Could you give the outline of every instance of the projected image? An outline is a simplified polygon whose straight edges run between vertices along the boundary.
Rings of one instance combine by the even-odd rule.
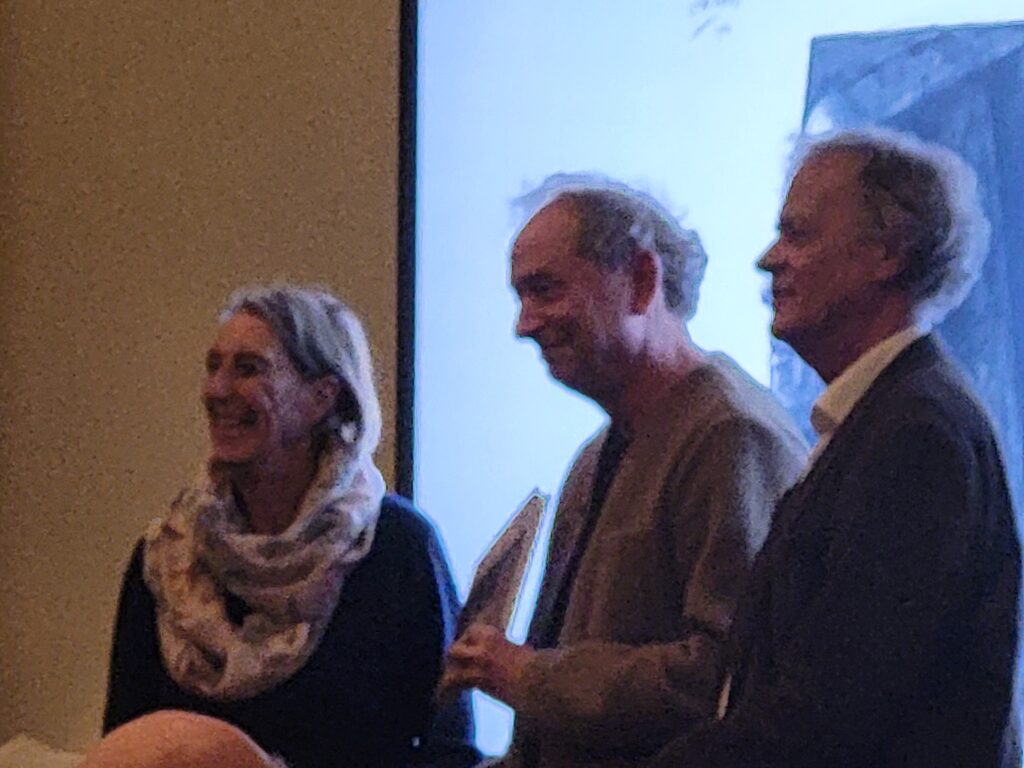
[[[1003,176],[1024,168],[1014,131],[1024,115],[1020,84],[1024,39],[1019,0],[897,0],[842,4],[794,0],[735,0],[549,3],[541,1],[419,3],[414,464],[416,499],[442,530],[463,598],[475,564],[520,502],[534,486],[557,498],[568,469],[589,437],[607,425],[608,415],[594,401],[561,382],[536,344],[514,336],[522,293],[513,290],[509,251],[524,217],[511,203],[555,172],[598,172],[650,194],[702,241],[708,263],[689,331],[698,348],[727,355],[754,380],[773,389],[805,430],[810,403],[822,387],[814,374],[770,338],[765,278],[753,265],[774,236],[793,138],[797,133],[880,122],[953,147],[978,167],[989,207],[1019,211],[1020,202]],[[977,379],[1009,450],[1010,483],[1021,492],[1021,391],[1024,357],[1014,326],[1009,296],[1022,290],[1020,268],[1006,257],[1024,247],[1016,217],[995,214],[992,256],[980,291],[948,320],[947,339]],[[511,712],[489,698],[476,695],[478,744],[487,754],[504,754],[510,738]],[[525,639],[544,559],[542,540],[511,637]],[[991,159],[996,150],[1007,162],[999,167]]]

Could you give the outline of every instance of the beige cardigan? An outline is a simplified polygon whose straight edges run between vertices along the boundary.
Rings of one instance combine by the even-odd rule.
[[[625,765],[650,754],[697,719],[712,715],[722,677],[722,645],[752,560],[767,534],[775,501],[797,477],[806,453],[804,442],[779,404],[730,359],[714,354],[709,364],[690,373],[648,409],[621,461],[572,586],[557,649],[541,651],[526,671],[527,703],[518,713],[512,748],[500,765],[515,768],[529,763],[525,755],[537,754],[540,766]],[[549,547],[547,565],[529,634],[537,638],[551,618],[552,605],[587,513],[598,455],[608,432],[604,429],[583,447],[564,482]]]

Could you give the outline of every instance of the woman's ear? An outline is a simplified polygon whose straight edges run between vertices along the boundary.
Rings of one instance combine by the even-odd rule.
[[[341,387],[339,380],[335,375],[326,375],[313,382],[313,405],[315,421],[319,421],[326,417],[336,406]]]

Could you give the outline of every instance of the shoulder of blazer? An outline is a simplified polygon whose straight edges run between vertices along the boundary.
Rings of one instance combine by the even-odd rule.
[[[911,344],[882,371],[853,408],[836,433],[835,439],[839,440],[863,426],[862,422],[873,423],[881,419],[891,421],[892,415],[903,415],[910,401],[922,402],[927,400],[936,411],[948,411],[974,399],[960,373],[933,336],[926,335]],[[956,398],[945,397],[946,393],[956,393]]]
[[[940,341],[928,334],[912,344],[882,372],[850,414],[851,427],[863,413],[872,413],[872,420],[881,415],[888,418],[927,414],[932,418],[940,418],[962,435],[972,434],[975,439],[992,433],[991,420],[984,406],[977,397],[965,374],[945,351]]]
[[[805,504],[807,497],[824,482],[827,487],[836,473],[846,474],[857,457],[870,455],[874,453],[879,440],[885,440],[895,419],[904,414],[908,403],[916,397],[923,376],[932,384],[937,386],[939,381],[954,382],[953,369],[933,336],[927,335],[911,344],[888,366],[882,371],[839,426],[827,445],[803,478],[784,494],[778,505],[779,511],[794,505],[799,509]]]

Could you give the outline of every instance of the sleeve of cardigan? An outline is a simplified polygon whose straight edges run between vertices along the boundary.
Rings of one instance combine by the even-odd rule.
[[[724,420],[707,431],[691,461],[681,461],[662,491],[671,517],[664,531],[665,545],[673,548],[677,573],[665,581],[679,585],[680,633],[677,640],[640,645],[593,642],[538,652],[526,671],[527,703],[518,713],[539,737],[572,753],[641,754],[666,741],[697,720],[713,714],[723,670],[723,645],[741,590],[745,588],[752,560],[765,538],[776,499],[795,478],[802,459],[775,430],[752,418],[737,416]]]
[[[142,573],[144,550],[141,540],[136,546],[122,583],[114,629],[109,669],[107,697],[103,723],[103,734],[107,733],[121,725],[158,708],[158,675],[162,669],[156,631],[155,602],[143,579]]]

